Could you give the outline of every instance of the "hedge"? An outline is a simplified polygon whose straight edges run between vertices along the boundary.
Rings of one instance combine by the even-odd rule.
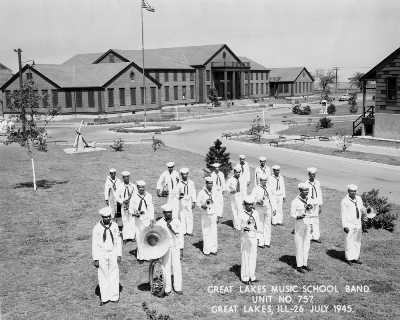
[[[154,129],[147,129],[145,128],[133,130],[128,128],[111,128],[108,130],[121,133],[142,133],[159,132],[163,132],[179,130],[181,129],[181,126],[172,125],[172,126],[162,128]]]

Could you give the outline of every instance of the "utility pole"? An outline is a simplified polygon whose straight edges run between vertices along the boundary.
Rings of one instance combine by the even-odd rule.
[[[21,54],[22,50],[20,49],[13,49],[15,50],[13,51],[18,53],[19,74],[20,90],[21,112],[22,122],[22,130],[24,137],[25,135],[25,107],[23,101],[23,93],[22,89],[23,85],[22,78],[22,69]]]
[[[337,67],[335,67],[332,69],[336,71],[336,82],[335,89],[335,93],[337,93],[337,88],[338,88],[337,84],[338,80],[337,82],[338,79],[337,74],[338,70],[341,70]]]

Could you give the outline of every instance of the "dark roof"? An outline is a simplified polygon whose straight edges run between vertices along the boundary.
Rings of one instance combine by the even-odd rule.
[[[277,82],[294,82],[299,76],[302,72],[304,70],[310,77],[314,82],[314,78],[312,76],[305,67],[292,67],[290,68],[270,68],[270,71],[271,70],[269,75],[270,79],[273,78],[280,77],[279,81],[274,81]]]
[[[90,88],[107,86],[114,78],[131,66],[135,67],[140,73],[142,69],[137,67],[133,62],[123,62],[121,63],[109,63],[95,64],[73,65],[68,65],[38,64],[30,68],[32,71],[37,73],[44,77],[49,81],[60,88]],[[19,74],[15,74],[2,88],[4,90]],[[148,75],[145,76],[158,85],[161,85],[156,80]],[[27,69],[27,66],[24,66],[23,71]]]
[[[193,69],[192,66],[205,64],[216,52],[226,45],[222,44],[218,44],[214,45],[193,46],[185,47],[164,48],[150,49],[145,49],[145,69]],[[111,52],[115,52],[120,56],[130,61],[134,61],[138,66],[142,67],[142,50],[129,50],[113,49],[103,53],[99,53],[79,54],[64,62],[63,65],[84,64],[92,64],[100,61]]]
[[[246,57],[240,57],[242,56],[238,57],[241,61],[242,62],[250,62],[250,69],[253,70],[267,71],[271,70],[267,68],[250,59]]]
[[[6,70],[12,72],[12,70],[8,68],[8,67],[1,63],[0,64],[0,70]]]
[[[379,69],[378,71],[389,63],[396,57],[399,55],[400,55],[400,48],[398,48],[392,53],[380,62],[374,67],[365,74],[359,79],[359,81],[376,80],[376,75],[377,69]]]

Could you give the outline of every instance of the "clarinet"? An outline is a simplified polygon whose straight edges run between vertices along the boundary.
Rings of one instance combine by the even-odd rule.
[[[128,199],[123,201],[124,207],[123,206],[124,210],[128,210],[129,208],[129,204],[133,193],[133,189],[131,193],[129,193],[129,187],[128,189]]]

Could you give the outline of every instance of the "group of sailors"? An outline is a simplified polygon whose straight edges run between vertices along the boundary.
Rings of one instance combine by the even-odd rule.
[[[109,301],[119,302],[119,276],[118,265],[121,260],[122,246],[118,230],[122,230],[123,243],[130,241],[137,241],[137,259],[140,264],[147,260],[146,253],[139,249],[142,239],[141,232],[146,226],[160,225],[166,229],[170,237],[170,250],[161,258],[166,274],[166,285],[165,294],[169,295],[172,289],[171,278],[171,266],[174,271],[174,289],[177,294],[182,294],[181,260],[183,256],[185,236],[193,236],[193,210],[196,206],[200,209],[204,256],[217,255],[218,249],[217,225],[223,216],[224,194],[228,193],[231,207],[233,224],[232,228],[241,232],[241,281],[247,285],[258,281],[255,274],[257,255],[257,248],[269,248],[271,244],[271,234],[272,226],[283,226],[283,212],[282,207],[286,196],[284,179],[280,173],[280,166],[276,165],[272,166],[272,175],[264,157],[259,157],[260,165],[255,169],[254,180],[254,187],[250,190],[251,179],[249,166],[244,155],[239,155],[239,162],[233,169],[233,175],[226,181],[219,163],[212,164],[214,169],[210,176],[205,177],[205,185],[197,195],[194,182],[189,179],[189,168],[180,168],[180,175],[174,168],[174,162],[166,163],[167,169],[161,175],[157,183],[157,195],[167,197],[167,203],[162,206],[163,216],[159,221],[155,221],[153,198],[146,190],[146,182],[140,180],[133,184],[130,180],[130,172],[126,171],[121,172],[122,181],[116,177],[116,169],[111,169],[105,183],[104,195],[107,206],[99,211],[103,219],[93,228],[93,258],[95,267],[99,269],[98,273],[101,296],[101,305]],[[323,206],[321,185],[316,178],[317,169],[312,167],[307,169],[308,179],[298,185],[299,194],[291,203],[290,215],[294,220],[294,240],[296,248],[296,270],[300,273],[312,271],[308,264],[308,258],[311,240],[320,244],[320,216]],[[346,239],[346,261],[351,265],[355,263],[362,264],[359,260],[361,240],[361,211],[366,211],[361,199],[356,193],[357,186],[348,185],[348,194],[342,201],[342,221]]]

